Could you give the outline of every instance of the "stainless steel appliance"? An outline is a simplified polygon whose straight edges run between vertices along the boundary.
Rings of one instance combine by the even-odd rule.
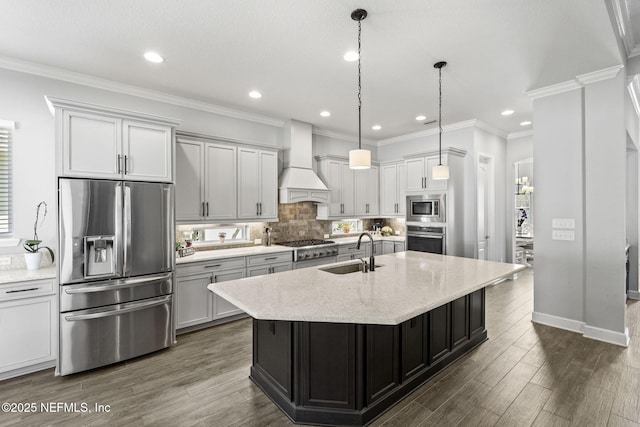
[[[433,253],[440,254],[446,254],[446,227],[423,226],[407,225],[407,250]]]
[[[59,224],[60,338],[57,374],[65,375],[106,365],[151,352],[170,346],[175,340],[173,316],[173,272],[175,264],[174,249],[173,184],[61,178],[59,182]]]
[[[407,196],[406,220],[409,222],[415,222],[428,223],[433,222],[442,223],[446,222],[446,195],[442,194],[428,194],[426,195]]]
[[[293,249],[293,268],[298,269],[337,262],[338,246],[335,242],[331,241],[309,239],[311,240],[304,240],[281,242],[276,243],[276,244],[295,248]]]

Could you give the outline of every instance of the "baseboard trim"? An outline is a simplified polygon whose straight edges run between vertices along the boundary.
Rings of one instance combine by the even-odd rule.
[[[625,347],[628,347],[630,338],[628,328],[625,327],[624,333],[609,330],[587,325],[583,322],[552,315],[536,312],[532,312],[532,322],[582,334],[586,338],[592,339]]]
[[[556,316],[537,312],[532,312],[532,322],[554,327],[565,330],[578,333],[583,334],[584,322],[574,320]]]
[[[17,377],[44,370],[56,367],[56,361],[54,360],[49,361],[21,368],[5,372],[0,373],[0,382],[8,379]]]
[[[624,333],[617,332],[596,327],[585,325],[583,334],[585,337],[621,346],[628,347],[630,339],[629,332],[628,328],[626,326]]]
[[[629,290],[627,294],[627,297],[631,299],[638,300],[640,300],[640,292],[635,290]]]

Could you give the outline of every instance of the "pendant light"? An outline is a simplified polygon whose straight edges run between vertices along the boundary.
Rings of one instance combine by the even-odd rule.
[[[357,9],[351,13],[351,17],[353,20],[358,22],[358,150],[350,150],[349,155],[349,165],[350,169],[369,169],[371,166],[371,151],[362,148],[361,139],[361,108],[362,104],[361,97],[361,28],[361,21],[367,17],[367,11],[363,9]]]
[[[442,68],[448,64],[444,61],[441,61],[434,64],[434,68],[437,68],[439,73],[439,117],[438,121],[439,129],[439,164],[433,167],[432,172],[432,180],[445,180],[449,178],[449,169],[448,165],[442,165],[442,95]]]

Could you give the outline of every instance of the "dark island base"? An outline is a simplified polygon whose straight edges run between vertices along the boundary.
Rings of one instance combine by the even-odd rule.
[[[296,423],[324,425],[347,425],[360,426],[368,424],[411,392],[470,350],[487,339],[485,324],[485,291],[481,289],[396,326],[359,324],[253,320],[253,362],[250,378],[272,401]]]

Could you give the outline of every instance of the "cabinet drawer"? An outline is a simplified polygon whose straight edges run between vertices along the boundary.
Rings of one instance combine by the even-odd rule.
[[[291,251],[267,254],[263,255],[249,256],[246,259],[247,267],[251,267],[266,264],[270,264],[282,262],[292,262],[293,256]]]
[[[366,243],[362,243],[360,249],[355,248],[358,244],[354,243],[352,244],[348,244],[340,245],[338,249],[338,253],[339,255],[348,254],[359,251],[364,251],[366,247]]]
[[[38,296],[55,294],[54,285],[54,280],[38,280],[40,281],[21,282],[18,284],[0,285],[0,301],[5,301]]]
[[[209,273],[214,273],[220,271],[231,269],[244,268],[245,266],[245,257],[239,257],[237,258],[216,259],[206,262],[202,262],[186,265],[179,265],[177,268],[177,276],[182,276],[194,274]]]

